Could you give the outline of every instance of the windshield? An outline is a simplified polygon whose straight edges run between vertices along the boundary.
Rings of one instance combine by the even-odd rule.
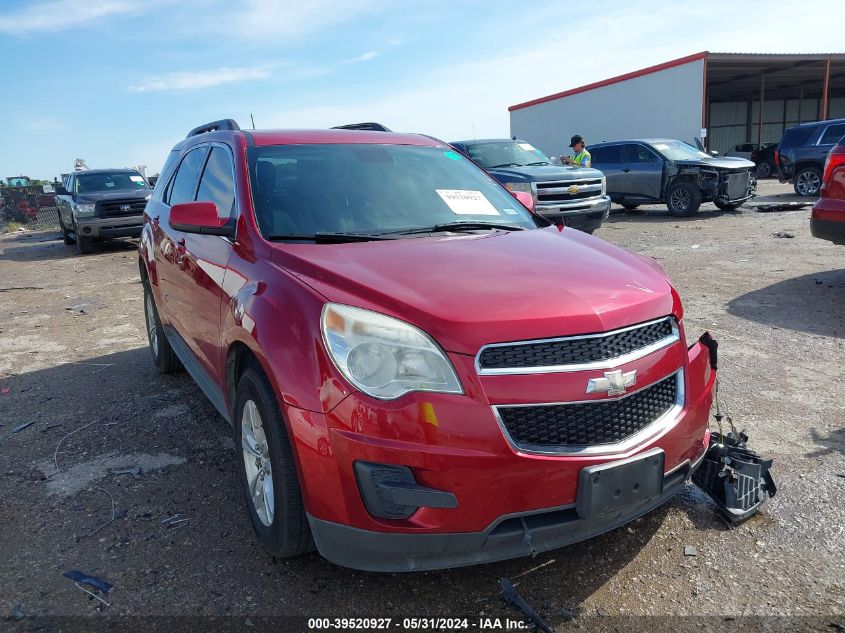
[[[549,158],[529,143],[521,141],[504,140],[492,142],[486,142],[475,144],[466,144],[469,155],[474,161],[486,168],[491,168],[513,166],[538,165],[550,164]]]
[[[103,192],[134,189],[140,189],[149,188],[143,177],[138,172],[130,171],[123,171],[121,172],[107,172],[88,174],[78,174],[75,178],[74,193],[84,193]]]
[[[712,160],[712,156],[699,150],[688,144],[680,141],[655,142],[651,146],[665,157],[671,160]]]
[[[441,147],[369,144],[315,144],[254,147],[248,149],[249,173],[256,217],[262,235],[266,238],[285,235],[310,236],[323,233],[379,234],[426,228],[456,222],[503,225],[522,229],[538,227],[530,213],[504,189],[478,167],[455,151]]]

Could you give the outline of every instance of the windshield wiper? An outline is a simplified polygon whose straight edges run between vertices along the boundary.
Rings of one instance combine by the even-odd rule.
[[[493,165],[488,168],[498,168],[502,167],[519,166],[524,166],[523,164],[514,162],[509,162],[511,163],[506,163],[494,165]]]
[[[526,164],[525,166],[538,166],[547,165],[551,164],[547,161],[537,161],[539,162],[534,162]]]
[[[271,241],[312,241],[319,244],[361,242],[378,240],[393,239],[380,234],[342,233],[319,232],[312,234],[281,233],[268,235],[267,239]]]
[[[439,224],[433,226],[399,230],[399,231],[384,233],[381,235],[407,235],[421,233],[429,233],[449,231],[490,230],[521,231],[525,230],[524,227],[508,224],[491,223],[474,221],[459,221],[447,223]]]

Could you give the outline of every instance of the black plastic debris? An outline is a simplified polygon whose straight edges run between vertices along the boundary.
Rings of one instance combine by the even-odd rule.
[[[64,576],[76,582],[86,584],[96,589],[106,595],[113,586],[113,584],[92,575],[86,574],[77,570],[70,570],[63,573]]]
[[[525,616],[529,620],[533,623],[537,630],[543,631],[545,633],[555,633],[554,629],[537,613],[519,593],[508,578],[500,578],[499,581],[503,594],[505,600],[512,605],[519,609]]]
[[[701,465],[693,475],[692,481],[717,503],[719,513],[731,524],[738,524],[755,514],[766,499],[775,496],[777,489],[770,472],[773,460],[765,460],[747,447],[748,436],[742,432],[730,431],[725,435],[715,432],[711,434],[709,447]]]

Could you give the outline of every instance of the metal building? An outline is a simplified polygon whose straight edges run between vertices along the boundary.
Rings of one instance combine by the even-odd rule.
[[[845,53],[827,54],[751,54],[703,52],[509,107],[511,134],[532,143],[550,155],[566,154],[570,137],[576,133],[585,136],[586,143],[644,137],[670,137],[692,142],[695,137],[702,137],[708,148],[724,153],[743,143],[759,144],[778,141],[784,129],[802,122],[845,117]]]

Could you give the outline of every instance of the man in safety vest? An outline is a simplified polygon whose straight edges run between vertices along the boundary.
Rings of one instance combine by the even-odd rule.
[[[570,148],[576,153],[571,157],[561,157],[561,159],[565,164],[570,165],[584,167],[591,167],[591,156],[589,152],[586,148],[584,140],[582,136],[576,134],[571,137]]]

